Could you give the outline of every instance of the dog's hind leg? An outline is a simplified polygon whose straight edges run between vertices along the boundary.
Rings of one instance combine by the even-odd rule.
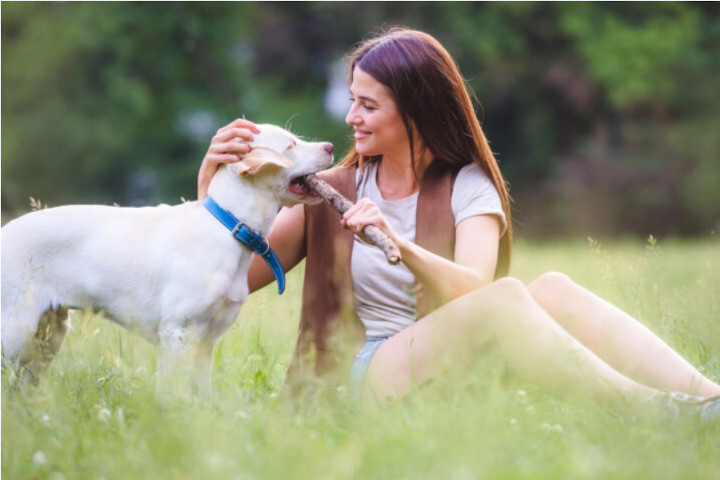
[[[49,309],[42,314],[35,334],[25,346],[20,355],[17,362],[18,371],[23,383],[37,383],[40,375],[49,365],[53,360],[61,347],[68,329],[68,309],[62,306],[55,309]]]

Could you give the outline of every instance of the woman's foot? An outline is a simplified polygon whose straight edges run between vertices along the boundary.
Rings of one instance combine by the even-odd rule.
[[[687,394],[680,392],[671,392],[667,394],[666,407],[678,417],[691,417],[699,414],[704,423],[708,423],[715,420],[720,420],[720,395],[706,398]]]
[[[720,395],[719,395],[705,399],[701,403],[703,404],[700,406],[701,416],[705,423],[715,420],[715,421],[720,420]]]

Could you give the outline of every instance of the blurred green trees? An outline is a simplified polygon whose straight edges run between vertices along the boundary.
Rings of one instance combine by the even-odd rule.
[[[324,100],[332,68],[352,45],[380,27],[398,24],[429,31],[449,48],[479,99],[478,113],[512,187],[519,231],[534,235],[640,233],[710,234],[720,223],[720,102],[720,6],[716,3],[455,3],[451,2],[229,3],[2,3],[2,206],[4,219],[28,209],[29,195],[52,205],[83,202],[134,204],[178,201],[179,197],[194,198],[196,172],[214,130],[242,114],[256,121],[291,125],[298,134],[334,142],[340,152],[346,148],[347,127],[325,110]]]

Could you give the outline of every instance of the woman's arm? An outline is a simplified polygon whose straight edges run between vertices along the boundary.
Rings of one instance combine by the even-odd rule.
[[[455,253],[455,261],[448,260],[427,250],[399,236],[387,222],[377,206],[370,200],[363,198],[343,216],[342,225],[357,234],[367,225],[374,224],[383,230],[399,247],[403,262],[430,293],[439,300],[444,303],[492,282],[497,261],[501,221],[494,215],[479,215],[470,217],[460,222],[456,228]]]
[[[416,244],[404,239],[398,240],[403,261],[428,291],[443,303],[447,302],[493,282],[498,254],[498,244],[500,229],[500,221],[495,215],[477,215],[461,221],[456,228],[455,261],[453,262],[420,247]]]

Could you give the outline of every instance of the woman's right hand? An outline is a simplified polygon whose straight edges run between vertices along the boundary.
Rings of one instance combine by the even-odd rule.
[[[255,133],[259,133],[259,129],[253,122],[243,119],[238,119],[219,129],[212,139],[208,150],[202,162],[198,175],[198,199],[202,200],[206,197],[210,182],[220,166],[226,163],[233,163],[242,160],[242,156],[252,150],[251,143]]]

